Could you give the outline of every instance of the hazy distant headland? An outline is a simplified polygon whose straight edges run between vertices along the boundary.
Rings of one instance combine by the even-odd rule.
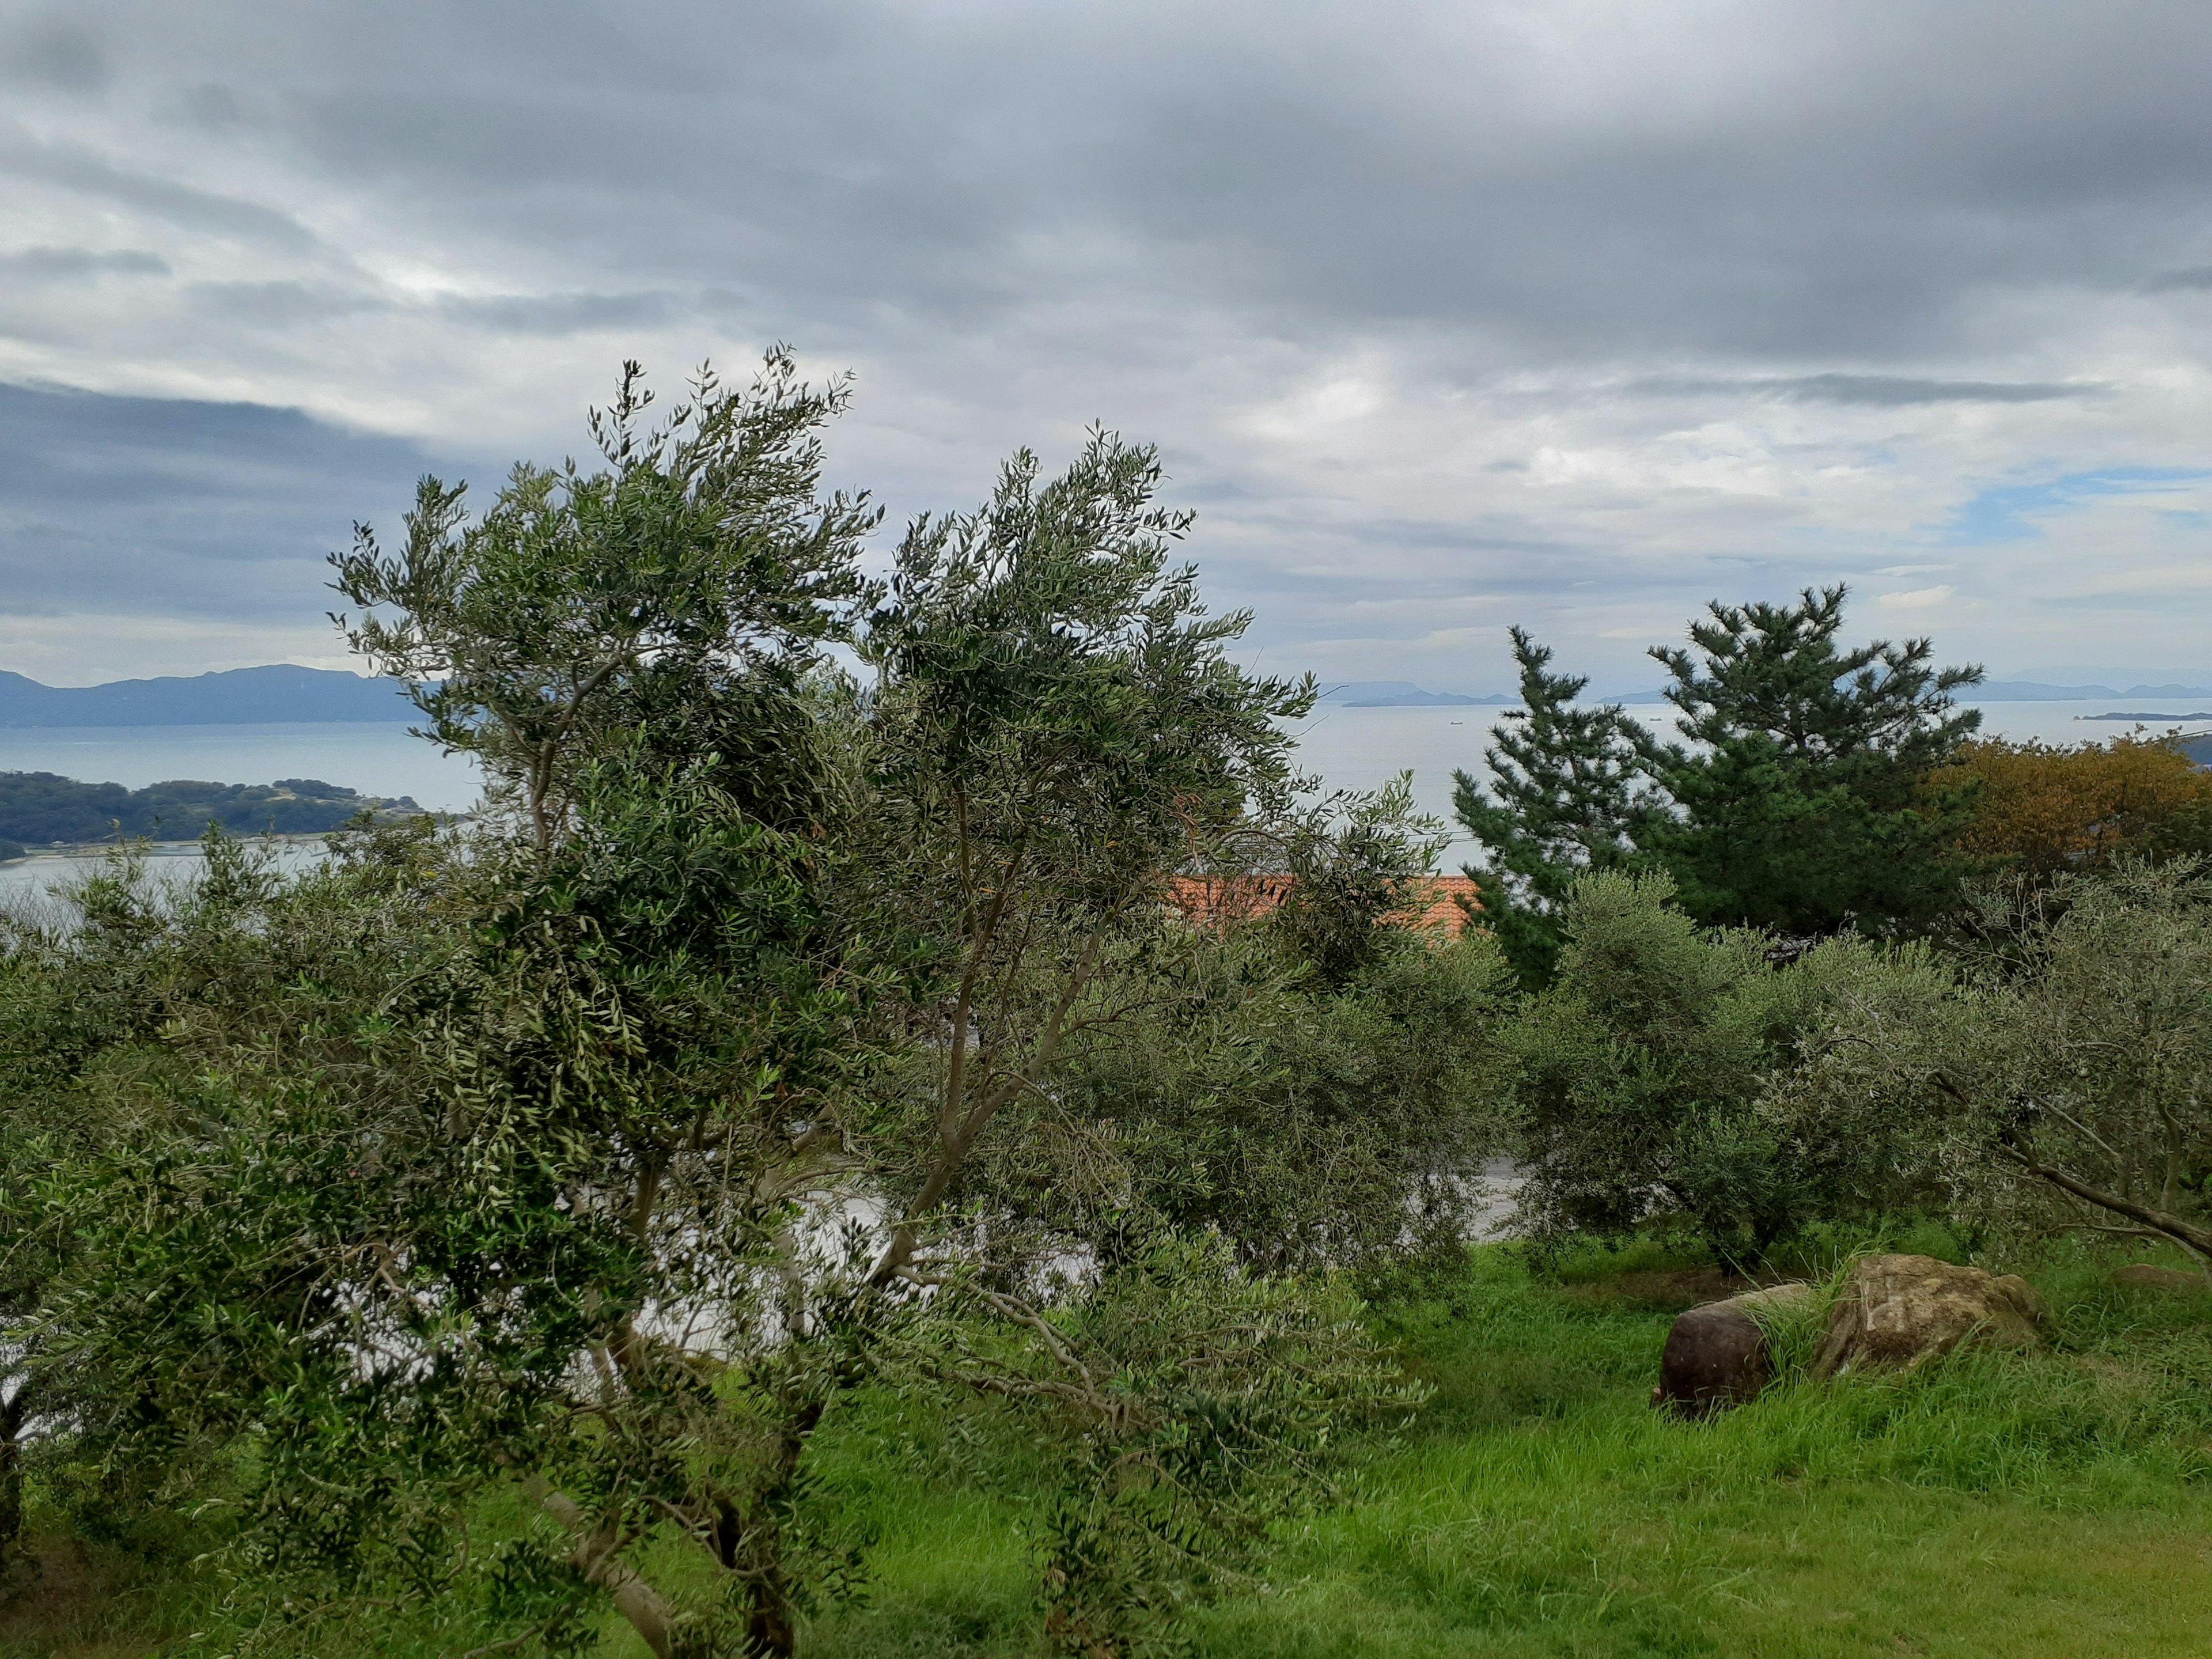
[[[1972,689],[1965,701],[2042,702],[2126,697],[2163,698],[2198,696],[2212,690],[2212,679],[2187,684],[2136,684],[2119,689],[2107,684],[2057,684],[2027,680],[1990,682]],[[1352,708],[1462,707],[1515,705],[1518,696],[1508,694],[1473,695],[1447,691],[1431,691],[1405,680],[1325,684],[1317,699],[1320,704]],[[1599,698],[1632,705],[1664,702],[1664,694],[1656,688],[1606,694]],[[2094,716],[2102,719],[2139,718],[2130,714]],[[2142,715],[2142,719],[2178,718],[2171,715]]]
[[[15,673],[0,671],[0,727],[125,726],[301,723],[405,723],[416,714],[399,681],[289,665],[274,665],[204,674],[129,680],[84,687],[52,687]]]
[[[1320,703],[1355,708],[1376,708],[1506,705],[1516,702],[1518,697],[1504,695],[1477,696],[1452,692],[1433,692],[1404,681],[1337,683],[1323,685],[1317,700]]]
[[[2058,702],[2112,697],[2172,698],[2203,696],[2208,687],[2201,684],[2135,684],[2118,689],[2100,684],[2063,686],[2022,681],[1995,683],[1975,688],[1971,695],[1974,701]],[[2170,714],[2154,718],[2175,718]]]

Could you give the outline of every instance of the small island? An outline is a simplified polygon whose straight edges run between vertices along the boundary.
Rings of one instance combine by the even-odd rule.
[[[47,772],[0,771],[0,860],[20,859],[33,849],[93,843],[123,836],[174,840],[195,839],[213,823],[234,835],[309,835],[333,830],[364,812],[379,820],[422,815],[427,811],[410,797],[377,798],[317,779],[283,779],[270,784],[241,785],[183,780],[158,782],[135,791],[117,783],[88,783]]]

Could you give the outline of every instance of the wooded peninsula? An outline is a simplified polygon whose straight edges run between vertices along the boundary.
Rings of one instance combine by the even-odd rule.
[[[185,781],[159,782],[135,791],[114,783],[85,783],[46,772],[0,771],[0,845],[10,842],[30,847],[92,843],[120,836],[158,840],[194,840],[214,824],[233,836],[314,834],[336,830],[358,815],[382,817],[422,812],[413,799],[368,797],[349,788],[312,779],[285,779],[269,785],[239,785]]]

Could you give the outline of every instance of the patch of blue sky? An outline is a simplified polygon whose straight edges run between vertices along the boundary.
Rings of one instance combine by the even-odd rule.
[[[2095,499],[2172,492],[2212,475],[2207,470],[2143,467],[2105,469],[2066,475],[2045,482],[1987,488],[1955,510],[1942,529],[1940,539],[1948,545],[1971,546],[2033,539],[2044,534],[2036,521],[2077,508]]]

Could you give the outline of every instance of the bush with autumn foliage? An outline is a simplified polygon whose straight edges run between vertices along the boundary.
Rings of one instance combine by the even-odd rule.
[[[1965,744],[1950,763],[1929,774],[1929,786],[1950,795],[1964,791],[1973,805],[1960,844],[1994,873],[2017,875],[2039,885],[2063,872],[2107,868],[2124,859],[2154,860],[2212,852],[2212,773],[2195,764],[2175,735],[2156,738],[2138,734],[2070,746],[1986,738]]]

